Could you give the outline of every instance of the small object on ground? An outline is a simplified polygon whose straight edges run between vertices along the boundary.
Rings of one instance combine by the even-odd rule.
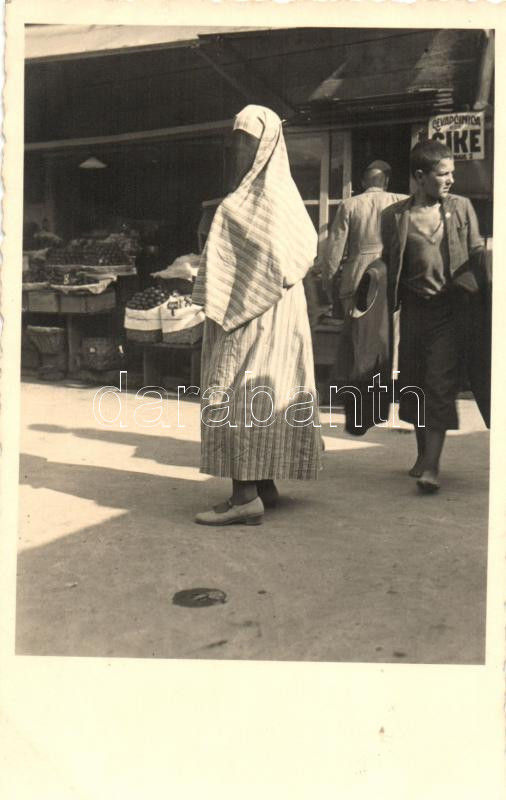
[[[172,602],[173,604],[192,608],[207,607],[218,604],[223,604],[227,602],[227,595],[222,590],[210,588],[193,588],[195,589],[182,590],[174,594]]]
[[[88,388],[93,385],[93,382],[84,379],[74,378],[69,377],[64,381],[64,385],[69,388],[83,389]]]

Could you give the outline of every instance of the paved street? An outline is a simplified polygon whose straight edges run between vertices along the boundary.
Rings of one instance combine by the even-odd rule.
[[[278,509],[267,512],[262,526],[211,528],[194,525],[193,515],[227,496],[228,482],[199,474],[199,405],[182,401],[178,412],[176,398],[164,402],[164,418],[171,427],[141,427],[134,422],[135,394],[129,393],[123,426],[99,427],[93,415],[94,390],[25,382],[22,387],[21,487],[17,611],[17,653],[35,655],[182,658],[307,660],[470,664],[484,661],[488,482],[488,434],[472,400],[460,400],[461,430],[449,436],[443,463],[444,490],[437,496],[420,496],[407,472],[414,458],[414,435],[406,430],[376,428],[359,441],[343,433],[342,416],[333,414],[338,427],[329,428],[329,413],[322,414],[326,450],[324,470],[318,482],[281,482],[283,500]],[[226,593],[226,602],[206,607],[187,608],[172,603],[176,591],[209,587]],[[103,402],[103,415],[115,417],[114,397]]]

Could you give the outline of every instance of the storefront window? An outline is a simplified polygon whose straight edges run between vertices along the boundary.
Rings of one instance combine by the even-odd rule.
[[[351,196],[351,144],[350,133],[347,131],[334,131],[329,134],[329,145],[330,149],[329,160],[328,193],[328,203],[326,233],[331,225],[338,205],[343,199]]]
[[[343,199],[345,197],[351,195],[350,173],[351,165],[350,161],[351,157],[349,142],[350,133],[341,131],[335,131],[330,134],[329,186],[329,198],[330,202]]]
[[[324,157],[325,141],[320,133],[307,133],[293,134],[287,133],[285,138],[292,176],[305,203],[306,208],[317,231],[320,227],[320,183],[322,158]]]
[[[323,140],[321,134],[302,133],[300,134],[287,134],[285,139],[289,158],[292,176],[304,200],[319,200],[320,192],[320,181],[321,161],[323,149]]]

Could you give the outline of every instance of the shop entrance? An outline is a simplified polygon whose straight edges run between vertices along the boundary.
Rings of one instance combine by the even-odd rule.
[[[378,159],[388,162],[393,169],[388,190],[395,192],[409,194],[409,156],[411,145],[411,124],[398,124],[397,125],[357,128],[352,131],[352,182],[354,195],[362,192],[361,179],[363,171],[371,161]]]

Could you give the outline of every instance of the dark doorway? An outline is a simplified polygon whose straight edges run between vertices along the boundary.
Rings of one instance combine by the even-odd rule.
[[[409,194],[409,155],[411,144],[411,124],[397,124],[388,126],[368,127],[352,130],[352,183],[354,195],[362,192],[361,179],[363,171],[371,161],[378,159],[388,162],[392,168],[392,174],[389,186],[390,191]]]

